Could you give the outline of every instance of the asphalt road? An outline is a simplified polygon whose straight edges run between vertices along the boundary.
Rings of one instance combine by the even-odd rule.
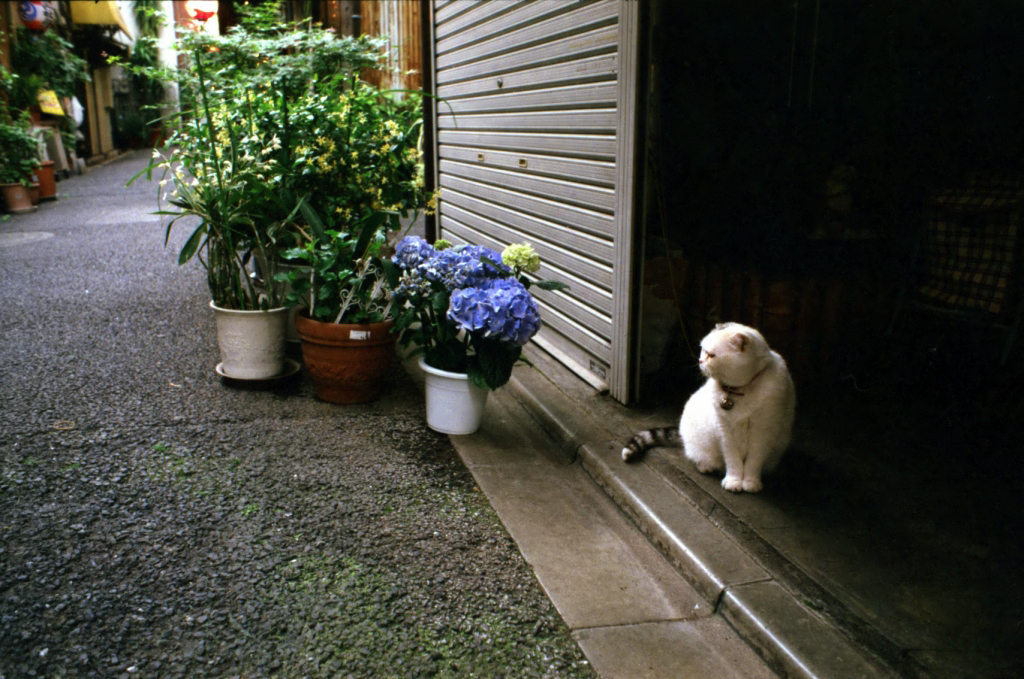
[[[219,357],[202,269],[175,263],[180,232],[165,249],[153,182],[124,183],[149,161],[143,150],[57,184],[61,198],[29,214],[0,220],[0,677],[571,677],[594,676],[558,614],[447,440],[424,425],[422,395],[396,362],[379,402],[355,407],[318,402],[306,374],[275,391],[241,389],[223,384],[213,371]]]

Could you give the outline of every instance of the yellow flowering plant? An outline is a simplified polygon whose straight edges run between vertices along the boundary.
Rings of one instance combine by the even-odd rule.
[[[201,219],[179,255],[182,264],[196,255],[207,268],[214,299],[225,298],[242,309],[279,301],[285,281],[311,294],[318,319],[370,318],[381,314],[376,305],[364,304],[369,313],[344,312],[346,284],[369,292],[382,290],[383,268],[367,266],[367,255],[417,209],[426,208],[431,198],[424,190],[420,145],[422,129],[419,93],[383,91],[359,79],[360,70],[380,64],[383,40],[368,37],[344,38],[310,24],[278,23],[272,3],[266,3],[249,19],[223,36],[187,32],[179,42],[179,52],[189,55],[192,67],[179,71],[183,110],[171,120],[176,130],[145,174],[162,169],[165,185],[161,190],[174,225],[187,216]],[[257,259],[262,287],[245,273],[248,256]],[[287,276],[275,271],[287,259],[300,268]],[[348,276],[355,263],[360,264],[358,282]],[[283,302],[300,303],[294,294]]]
[[[347,231],[373,213],[382,212],[392,215],[409,216],[410,212],[425,208],[429,198],[423,187],[420,150],[422,127],[419,95],[400,97],[398,92],[383,91],[354,77],[346,83],[341,91],[312,92],[293,103],[290,115],[296,129],[295,140],[285,173],[288,186],[298,195],[306,196],[308,205],[315,210],[327,228]]]

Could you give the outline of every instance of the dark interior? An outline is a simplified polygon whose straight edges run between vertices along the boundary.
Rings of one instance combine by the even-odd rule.
[[[779,471],[773,502],[803,516],[824,551],[831,530],[862,540],[865,559],[885,558],[893,575],[913,571],[944,586],[988,593],[982,646],[1007,654],[1021,645],[1024,598],[1019,570],[1024,563],[1019,537],[1024,525],[1019,433],[1024,411],[1019,337],[1002,363],[1006,335],[989,321],[1012,322],[1021,288],[1021,250],[1013,240],[1012,277],[1000,313],[957,317],[898,307],[931,200],[947,191],[996,182],[1019,198],[1024,159],[1024,4],[1005,0],[702,0],[654,4],[651,25],[652,92],[648,101],[644,313],[645,352],[640,395],[641,405],[680,405],[697,386],[696,343],[717,321],[736,320],[757,326],[788,361],[797,385],[799,405],[794,445]],[[980,210],[962,218],[985,221],[991,215]],[[1017,198],[1001,207],[1019,214]]]
[[[1009,0],[920,0],[862,1],[702,0],[676,4],[658,16],[659,103],[662,117],[661,162],[671,237],[686,247],[716,256],[782,267],[800,266],[807,239],[847,235],[901,236],[918,226],[922,197],[931,190],[964,182],[974,173],[1020,174],[1024,145],[1024,79],[1020,75],[1024,54],[1024,8]],[[845,187],[851,198],[849,206],[829,206],[826,196]],[[836,216],[846,222],[840,232],[824,227]]]

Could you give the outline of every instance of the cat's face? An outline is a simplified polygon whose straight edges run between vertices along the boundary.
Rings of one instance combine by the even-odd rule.
[[[703,374],[724,384],[737,387],[747,384],[763,367],[768,348],[762,336],[755,330],[746,326],[731,323],[719,325],[702,340],[699,365]]]

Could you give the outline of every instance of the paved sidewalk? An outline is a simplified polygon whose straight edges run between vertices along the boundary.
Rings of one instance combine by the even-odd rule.
[[[603,679],[730,679],[736,677],[767,679],[776,676],[734,631],[703,594],[690,584],[626,517],[578,462],[573,462],[514,397],[510,388],[491,393],[480,432],[467,436],[454,436],[450,439],[594,667]],[[410,361],[406,370],[418,371]]]

